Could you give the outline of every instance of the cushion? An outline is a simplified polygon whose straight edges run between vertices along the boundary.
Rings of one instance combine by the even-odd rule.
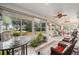
[[[60,42],[59,41],[58,46],[60,46],[64,48],[67,46],[67,45]]]
[[[65,47],[57,46],[55,49],[55,51],[59,52],[63,52],[64,48]]]

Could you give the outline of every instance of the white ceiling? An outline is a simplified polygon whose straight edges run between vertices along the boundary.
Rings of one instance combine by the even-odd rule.
[[[24,3],[26,4],[23,3],[21,4],[15,4],[22,7],[22,8],[26,8],[25,9],[40,15],[45,16],[51,16],[55,15],[58,11],[64,11],[68,12],[71,11],[78,11],[79,9],[79,4],[69,4],[65,3],[64,5],[64,3],[62,4],[50,3],[52,4],[40,3]]]
[[[8,4],[3,3],[5,4],[0,4],[1,5],[6,7],[11,8],[18,10],[22,12],[22,11],[26,13],[30,12],[28,13],[30,14],[42,16],[48,16],[46,17],[51,16],[57,15],[55,14],[59,11],[68,12],[66,13],[72,12],[70,13],[78,12],[79,10],[79,4],[77,3],[73,4],[69,3],[71,4],[65,3],[61,4],[63,3],[59,4],[61,3],[53,3],[49,4],[45,3],[13,3],[15,4],[7,3]],[[13,6],[14,6],[14,7],[13,8]],[[17,8],[14,8],[15,7]]]

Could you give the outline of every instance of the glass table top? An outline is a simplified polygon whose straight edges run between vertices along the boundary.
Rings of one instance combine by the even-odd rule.
[[[30,36],[21,36],[19,37],[13,38],[9,40],[4,42],[0,42],[0,50],[7,49],[17,48],[28,43],[29,42],[30,42],[32,37]]]

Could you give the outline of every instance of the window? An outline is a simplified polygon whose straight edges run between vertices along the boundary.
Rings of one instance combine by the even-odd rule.
[[[32,21],[24,20],[23,18],[22,23],[22,29],[23,31],[32,32]]]
[[[41,32],[39,31],[44,32],[45,32],[46,26],[46,21],[41,19],[35,18],[34,19],[34,28],[36,33]]]
[[[21,23],[21,19],[13,17],[11,17],[12,21],[12,24],[13,30],[20,31],[22,29],[20,27]]]

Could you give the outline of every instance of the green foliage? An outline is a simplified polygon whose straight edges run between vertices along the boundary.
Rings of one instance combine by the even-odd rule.
[[[40,43],[43,39],[43,35],[41,31],[40,33],[38,33],[36,38]]]
[[[38,46],[38,43],[36,39],[33,39],[30,44],[31,46],[35,48],[36,47]]]
[[[36,37],[31,41],[30,45],[35,48],[36,47],[44,40],[43,37],[44,37],[42,33],[40,33],[42,32],[38,33]]]
[[[8,26],[11,22],[11,18],[8,16],[3,16],[3,23],[6,27],[6,31],[8,28]]]
[[[7,53],[8,52],[4,51],[4,55],[7,55]],[[2,55],[2,51],[0,51],[0,55]]]
[[[20,36],[20,32],[15,32],[17,31],[13,32],[13,36],[16,36],[14,37],[19,36]]]
[[[23,30],[27,31],[32,32],[32,22],[31,21],[27,21],[25,24],[25,29]]]
[[[3,16],[3,22],[6,26],[7,23],[7,25],[11,23],[11,18],[8,16]]]

